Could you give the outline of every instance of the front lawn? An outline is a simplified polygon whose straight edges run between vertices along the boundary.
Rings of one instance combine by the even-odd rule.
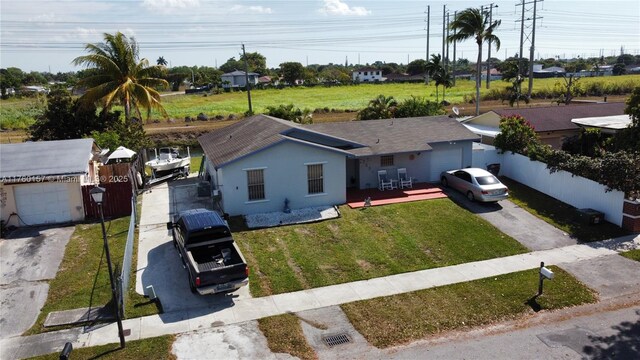
[[[634,249],[636,250],[632,250],[620,253],[620,255],[633,260],[638,261],[640,262],[640,249]]]
[[[173,360],[177,358],[171,352],[171,348],[175,337],[172,335],[158,337],[126,342],[125,349],[120,349],[119,343],[100,346],[74,349],[70,355],[69,359],[91,359],[114,360],[144,360],[148,359],[167,360]],[[31,358],[29,360],[59,360],[59,352]]]
[[[535,310],[562,308],[587,303],[594,303],[597,299],[595,293],[559,267],[550,266],[556,275],[552,281],[546,281],[544,285],[544,294],[534,300],[533,296],[537,293],[538,268],[484,279],[402,294],[345,304],[341,307],[355,328],[373,345],[379,348],[384,348],[424,338],[430,335],[452,330],[465,329],[518,318]]]
[[[576,208],[520,183],[505,177],[501,177],[501,181],[509,188],[509,198],[512,202],[526,210],[535,216],[560,229],[582,242],[598,241],[630,234],[626,230],[606,221],[600,224],[594,225],[590,225],[582,221],[578,220],[578,213]]]
[[[353,210],[345,206],[340,206],[341,218],[310,224],[288,226],[250,231],[243,227],[241,219],[233,219],[232,224],[235,238],[246,258],[251,269],[250,286],[253,296],[264,296],[408,272],[524,253],[529,251],[515,240],[496,229],[493,225],[446,199],[430,200]]]
[[[263,333],[267,340],[269,348],[273,353],[284,353],[289,354],[303,360],[312,360],[317,359],[317,355],[308,343],[301,328],[299,318],[294,314],[285,314],[281,315],[264,318],[258,320],[259,329]]]
[[[25,333],[27,335],[60,329],[56,327],[48,328],[42,326],[49,312],[89,307],[100,307],[110,303],[112,296],[106,258],[103,252],[103,242],[101,224],[97,223],[76,225],[75,230],[66,248],[65,254],[55,278],[51,281],[47,299],[34,326]],[[105,222],[113,268],[121,269],[130,218],[129,216]],[[134,250],[129,292],[125,310],[125,318],[137,317],[159,313],[155,304],[135,292],[135,274],[137,254],[137,238],[134,242]]]

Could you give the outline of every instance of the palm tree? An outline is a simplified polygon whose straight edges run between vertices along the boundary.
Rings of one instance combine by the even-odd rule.
[[[161,56],[157,59],[157,62],[156,60],[158,66],[165,66],[169,63],[163,58],[165,57]]]
[[[479,115],[481,76],[482,50],[482,46],[484,42],[496,43],[496,50],[500,49],[500,39],[493,33],[500,24],[500,19],[490,23],[489,19],[481,10],[474,8],[469,8],[459,13],[455,20],[449,24],[450,30],[454,30],[454,33],[448,37],[448,41],[453,42],[459,42],[470,38],[474,38],[478,46],[478,56],[476,64],[476,115]]]
[[[438,90],[438,86],[443,84],[437,80],[442,78],[445,72],[441,62],[441,54],[432,54],[430,59],[426,66],[426,70],[430,78],[434,80],[436,85],[436,102],[438,102],[439,98]]]
[[[443,87],[443,104],[445,101],[445,94],[446,88],[450,88],[452,85],[452,79],[451,74],[449,74],[443,67],[441,70],[434,74],[433,78],[435,82],[437,89],[437,86],[442,85]]]
[[[394,117],[394,112],[397,105],[397,101],[391,96],[387,97],[383,95],[378,95],[377,97],[369,101],[368,105],[365,109],[361,110],[357,117],[361,120],[389,119]]]
[[[104,33],[104,43],[88,44],[84,48],[90,55],[79,56],[73,60],[74,65],[91,67],[95,74],[80,80],[77,86],[89,88],[87,92],[81,97],[81,101],[89,103],[101,103],[106,110],[118,102],[123,105],[126,119],[130,121],[132,109],[141,119],[140,107],[145,108],[149,117],[152,109],[157,109],[167,116],[166,112],[160,102],[160,95],[154,88],[168,86],[167,81],[156,77],[160,74],[162,70],[160,66],[150,66],[147,59],[139,59],[139,48],[133,36],[129,38],[119,31],[115,35]]]

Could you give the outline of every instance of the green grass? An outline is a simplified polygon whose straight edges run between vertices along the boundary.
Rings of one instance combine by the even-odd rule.
[[[370,100],[381,94],[393,97],[400,101],[412,96],[425,97],[430,100],[436,101],[436,89],[433,82],[429,85],[412,83],[408,84],[389,83],[352,85],[332,87],[301,87],[280,89],[252,90],[252,102],[254,113],[264,113],[267,107],[291,103],[302,109],[327,108],[341,110],[359,110],[365,107]],[[182,119],[186,116],[196,117],[200,112],[210,116],[220,115],[243,114],[247,109],[247,98],[245,92],[232,92],[213,95],[196,94],[168,96],[162,98],[162,104],[172,119]],[[0,128],[5,129],[24,129],[34,122],[34,116],[43,112],[45,103],[41,100],[27,99],[12,99],[0,101]],[[640,76],[627,75],[614,77],[586,78],[580,79],[579,85],[583,88],[601,88],[604,93],[624,93],[619,90],[615,92],[606,90],[615,87],[627,89],[640,85]],[[456,86],[446,90],[446,100],[463,108],[473,108],[472,104],[464,104],[465,96],[472,97],[475,93],[475,82],[468,80],[457,80]],[[563,81],[559,79],[536,79],[533,86],[534,95],[538,92],[548,98]],[[481,93],[484,98],[508,87],[510,83],[502,81],[496,81],[491,84],[491,89],[481,88]],[[158,112],[153,112],[152,119],[162,118]],[[442,98],[442,88],[438,90],[440,101]]]
[[[543,295],[534,300],[530,300],[537,293],[538,270],[534,269],[468,282],[451,285],[409,293],[345,304],[341,307],[355,328],[374,346],[384,348],[420,339],[430,335],[452,330],[465,329],[517,318],[532,312],[532,308],[549,310],[596,302],[597,298],[595,293],[560,268],[552,267],[556,277],[551,281],[546,281]]]
[[[636,249],[632,250],[620,253],[621,255],[625,257],[636,261],[640,261],[640,249]]]
[[[148,359],[167,360],[173,360],[177,358],[171,352],[171,348],[174,341],[174,336],[170,335],[134,341],[127,341],[124,349],[120,349],[118,344],[110,344],[102,346],[91,347],[74,349],[70,355],[70,358],[75,360],[90,359],[115,360],[144,360]],[[46,355],[30,358],[30,360],[59,360],[59,352]]]
[[[286,314],[259,319],[258,323],[259,328],[267,339],[269,349],[274,353],[286,353],[303,360],[310,360],[317,359],[317,356],[306,340],[300,325],[300,321],[296,315],[292,314]]]
[[[190,167],[190,173],[197,173],[199,172],[202,161],[203,156],[191,156]]]
[[[609,222],[605,222],[595,225],[590,225],[578,219],[579,214],[576,208],[553,198],[536,190],[508,178],[502,177],[501,180],[509,189],[510,200],[535,216],[560,229],[582,242],[596,241],[616,237],[627,235],[629,232]]]
[[[28,335],[60,329],[56,327],[46,328],[42,326],[49,312],[88,307],[97,307],[106,305],[110,303],[112,296],[107,264],[103,252],[103,241],[100,223],[76,225],[76,228],[66,248],[65,254],[55,278],[51,281],[47,299],[34,326],[24,334]],[[113,267],[121,268],[130,217],[124,217],[106,222],[108,240]],[[145,298],[135,292],[135,277],[137,241],[135,241],[129,295],[125,310],[125,317],[136,317],[159,313],[156,306]]]
[[[479,217],[456,205],[448,199],[432,200],[382,206],[355,210],[344,206],[340,207],[341,218],[312,224],[296,225],[249,231],[242,228],[238,218],[232,221],[235,238],[247,260],[251,269],[250,279],[253,296],[263,296],[372,278],[394,274],[512,255],[527,252],[526,248]]]

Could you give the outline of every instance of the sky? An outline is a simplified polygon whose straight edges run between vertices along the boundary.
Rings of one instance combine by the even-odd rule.
[[[522,11],[521,0],[485,2],[477,1],[333,0],[58,0],[0,0],[0,68],[17,67],[25,71],[48,71],[53,73],[82,70],[71,63],[74,58],[85,54],[84,45],[101,42],[104,34],[120,31],[135,38],[140,48],[140,55],[154,65],[161,55],[173,66],[219,66],[232,57],[238,58],[244,43],[248,52],[259,52],[267,58],[267,66],[273,68],[286,61],[295,61],[304,64],[365,64],[377,61],[407,64],[411,61],[425,58],[428,26],[430,54],[441,53],[444,4],[452,21],[455,11],[492,5],[492,18],[502,22],[495,34],[502,40],[500,50],[493,48],[491,56],[501,59],[513,56],[519,52]],[[622,47],[625,53],[640,55],[640,0],[575,1],[553,0],[536,2],[535,43],[534,58],[569,58],[619,55]],[[533,21],[534,0],[526,0],[524,53],[528,58]],[[476,42],[469,40],[456,46],[456,57],[475,61],[477,54]],[[453,58],[453,45],[448,52]],[[485,46],[482,58],[488,53]]]

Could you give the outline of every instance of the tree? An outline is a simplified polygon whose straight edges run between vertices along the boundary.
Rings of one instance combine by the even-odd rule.
[[[246,55],[248,66],[250,72],[255,72],[261,75],[266,75],[268,72],[266,66],[266,58],[262,55],[257,52],[251,53],[246,53]],[[241,55],[239,62],[243,65],[237,69],[244,69],[244,62],[245,56]]]
[[[291,85],[296,85],[296,80],[304,78],[304,67],[301,63],[297,62],[286,62],[279,65],[280,66],[281,75],[285,82]]]
[[[18,88],[23,84],[23,80],[25,76],[21,69],[13,67],[0,69],[0,92],[2,97],[5,98],[7,95],[7,89],[12,88]]]
[[[625,114],[629,115],[632,121],[628,127],[619,131],[615,136],[615,147],[620,150],[624,150],[640,154],[640,86],[635,88],[626,102]]]
[[[441,77],[445,70],[444,69],[441,62],[441,54],[432,54],[429,62],[425,65],[425,69],[427,73],[430,78],[435,80],[437,77]],[[438,87],[440,84],[436,81],[436,101],[437,103],[439,98],[438,93]]]
[[[500,132],[495,139],[494,144],[500,151],[502,153],[509,151],[516,153],[521,153],[526,155],[529,148],[534,146],[539,143],[538,137],[532,125],[525,119],[521,116],[517,115],[506,117],[502,117],[499,124]]]
[[[450,88],[452,85],[452,79],[451,74],[446,71],[446,69],[442,68],[441,71],[436,72],[433,76],[433,79],[435,83],[436,87],[436,88],[441,85],[443,86],[443,99],[442,103],[446,103],[445,96],[446,88]]]
[[[441,104],[437,102],[433,102],[423,98],[413,96],[410,98],[406,99],[397,105],[394,115],[395,118],[400,118],[443,115],[445,112]]]
[[[158,66],[166,66],[168,63],[163,56],[160,56],[157,60],[156,62]]]
[[[564,84],[563,88],[564,92],[557,101],[557,103],[563,103],[567,105],[570,103],[573,98],[573,94],[578,90],[578,84],[579,78],[574,78],[573,74],[563,76]]]
[[[58,89],[50,92],[47,97],[47,108],[44,112],[29,129],[29,133],[31,141],[77,139],[88,136],[94,131],[101,132],[114,125],[120,119],[104,112],[96,116],[96,108],[94,104],[86,104],[78,100],[74,100],[69,92],[63,89]]]
[[[104,33],[104,43],[88,44],[84,48],[91,54],[78,57],[72,61],[76,65],[92,66],[96,71],[96,75],[81,79],[77,85],[87,87],[87,91],[80,99],[86,103],[101,103],[105,109],[110,109],[117,101],[124,106],[125,120],[131,120],[133,110],[141,119],[140,107],[145,108],[149,117],[152,109],[158,109],[166,116],[166,112],[160,103],[160,95],[155,87],[168,87],[167,80],[155,77],[161,74],[161,66],[150,66],[147,59],[139,59],[139,49],[137,43],[133,37],[128,38],[118,31],[115,35]]]
[[[233,57],[229,59],[222,65],[218,68],[224,73],[227,73],[232,72],[239,69],[244,69],[244,63],[235,59],[235,57]]]
[[[427,61],[426,61],[422,59],[418,59],[409,63],[407,67],[407,73],[410,75],[418,75],[423,74],[427,71],[426,70]]]
[[[289,104],[287,105],[279,105],[278,107],[272,106],[267,106],[267,115],[294,122],[294,123],[307,124],[312,124],[312,114],[311,110],[307,109],[301,110],[299,108],[295,108],[293,104]]]
[[[613,68],[612,71],[614,75],[624,75],[626,72],[626,68],[624,64],[622,63],[616,63]]]
[[[476,115],[479,115],[481,76],[482,52],[482,46],[484,42],[496,43],[496,50],[500,49],[500,39],[494,33],[495,29],[500,25],[501,21],[498,20],[491,22],[484,12],[479,9],[469,8],[459,13],[457,17],[450,23],[449,28],[455,32],[447,38],[449,42],[459,42],[470,38],[474,38],[478,47],[478,55],[476,65]]]
[[[529,59],[524,58],[510,57],[495,67],[501,72],[503,81],[508,81],[512,82],[518,78],[518,76],[525,77],[527,73]],[[520,68],[520,64],[522,64],[522,68]]]
[[[396,100],[392,96],[386,97],[383,95],[379,95],[374,99],[370,100],[367,107],[358,113],[358,119],[361,120],[389,119],[394,117],[394,113],[398,104]]]

